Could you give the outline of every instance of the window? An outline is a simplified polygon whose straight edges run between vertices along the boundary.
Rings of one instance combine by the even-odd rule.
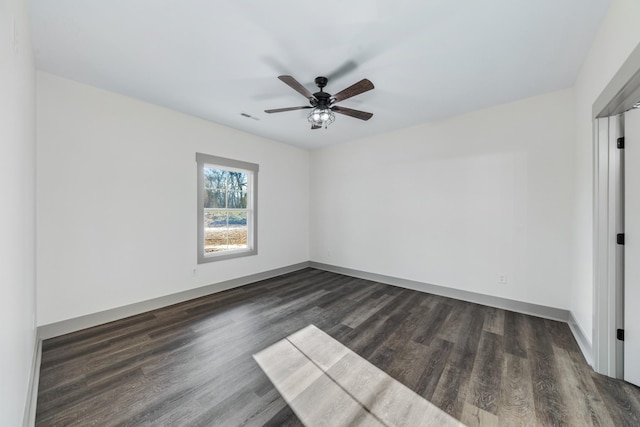
[[[198,264],[257,254],[257,211],[258,165],[250,163],[203,154],[196,153],[198,172]]]

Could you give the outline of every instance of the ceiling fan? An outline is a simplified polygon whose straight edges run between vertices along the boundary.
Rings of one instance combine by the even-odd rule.
[[[336,103],[368,91],[375,88],[372,82],[367,79],[362,80],[333,95],[323,91],[328,82],[328,78],[320,76],[315,79],[315,83],[320,90],[316,93],[312,93],[290,75],[282,75],[277,78],[307,98],[310,104],[309,106],[304,106],[284,108],[265,110],[266,113],[276,113],[295,110],[308,109],[312,109],[308,116],[308,120],[311,124],[311,129],[316,129],[325,128],[335,120],[335,116],[334,112],[360,119],[365,121],[370,119],[374,114],[335,105]]]

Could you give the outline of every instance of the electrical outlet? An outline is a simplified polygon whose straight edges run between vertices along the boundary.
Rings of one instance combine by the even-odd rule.
[[[197,270],[198,269],[194,268],[192,270],[192,277],[196,277],[197,275]]]
[[[328,250],[327,253],[327,257],[330,258],[331,258],[332,254],[331,250]]]
[[[501,284],[506,284],[507,282],[507,278],[506,274],[499,274],[498,277],[498,283]]]

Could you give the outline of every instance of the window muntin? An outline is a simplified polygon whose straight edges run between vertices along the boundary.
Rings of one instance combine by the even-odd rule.
[[[202,263],[242,256],[257,254],[256,211],[256,198],[258,165],[250,163],[197,153],[196,158],[198,166],[198,263]]]

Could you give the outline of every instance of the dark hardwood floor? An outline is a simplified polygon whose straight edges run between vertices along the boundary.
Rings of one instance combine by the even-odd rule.
[[[137,425],[169,426],[196,425],[254,425],[297,426],[301,423],[251,356],[308,325],[314,325],[444,411],[468,425],[640,426],[640,389],[625,382],[598,375],[585,362],[567,324],[312,269],[307,269],[44,341],[36,418],[38,426]]]

